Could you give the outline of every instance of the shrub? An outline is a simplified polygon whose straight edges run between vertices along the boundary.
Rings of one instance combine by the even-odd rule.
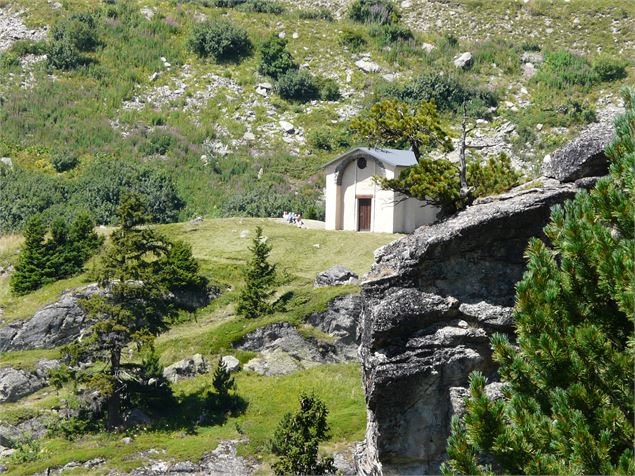
[[[447,451],[449,457],[442,470],[444,474],[565,474],[633,474],[635,470],[633,446],[633,312],[635,184],[634,180],[635,152],[633,137],[635,129],[635,101],[627,95],[627,113],[616,121],[616,140],[605,150],[610,162],[609,176],[599,180],[593,190],[579,192],[575,198],[553,208],[542,238],[533,238],[526,249],[527,271],[516,287],[515,338],[512,343],[505,335],[497,334],[492,337],[493,360],[499,364],[498,373],[504,386],[504,398],[494,401],[485,394],[486,378],[480,373],[472,374],[464,419],[453,418]]]
[[[496,64],[502,71],[508,74],[515,74],[519,72],[521,63],[518,52],[511,46],[501,40],[490,40],[479,44],[474,51],[474,61],[477,67],[485,66],[488,67],[492,64]]]
[[[28,54],[39,55],[46,54],[47,49],[47,45],[45,41],[22,40],[18,40],[11,47],[10,51],[20,57],[22,57]]]
[[[369,34],[377,40],[381,46],[389,45],[400,42],[408,42],[414,39],[413,33],[409,28],[399,24],[384,24],[386,25],[374,26],[369,30]]]
[[[324,403],[314,395],[309,395],[302,393],[300,397],[300,410],[294,414],[286,413],[278,425],[271,442],[272,452],[280,457],[274,464],[273,469],[276,475],[299,474],[334,474],[335,470],[332,457],[318,459],[319,443],[326,440],[330,437],[330,428],[327,421],[328,411]]]
[[[334,79],[329,78],[327,79],[322,79],[320,82],[320,96],[323,100],[330,101],[337,101],[341,96],[338,84]]]
[[[83,65],[88,61],[80,53],[79,49],[68,39],[64,38],[64,39],[52,41],[49,45],[47,51],[47,64],[52,68],[64,70],[71,70]]]
[[[320,92],[318,83],[312,75],[306,71],[302,70],[297,71],[291,70],[280,77],[276,84],[275,89],[281,98],[294,101],[306,102],[320,97]]]
[[[224,8],[232,8],[242,4],[246,2],[248,0],[212,0],[212,5],[217,7]]]
[[[627,77],[626,67],[628,66],[628,62],[622,59],[605,55],[601,55],[594,59],[592,63],[592,69],[601,81],[613,81],[625,78]]]
[[[287,192],[263,185],[258,186],[246,192],[231,194],[221,205],[221,215],[227,217],[241,216],[260,217],[280,217],[285,210],[301,213],[304,217],[309,218],[309,211],[313,216],[313,218],[321,220],[325,217],[324,206],[319,197]]]
[[[240,4],[238,8],[243,11],[249,12],[260,13],[265,13],[278,15],[282,14],[285,10],[284,6],[276,2],[264,0],[248,0]]]
[[[148,138],[146,142],[142,143],[140,147],[140,152],[145,155],[165,155],[174,142],[174,138],[172,135],[163,133],[155,132]]]
[[[394,3],[390,0],[355,0],[351,5],[348,12],[348,17],[352,20],[356,22],[368,24],[381,24],[398,23],[400,16]]]
[[[350,143],[348,135],[344,130],[336,129],[324,126],[323,127],[315,128],[308,134],[308,141],[311,146],[319,150],[330,151],[350,146]]]
[[[315,9],[303,9],[298,12],[299,19],[312,20],[323,20],[331,22],[334,21],[333,15],[329,9],[323,7]]]
[[[55,170],[59,173],[65,172],[71,170],[76,167],[79,163],[79,159],[75,156],[71,154],[64,152],[60,152],[53,155],[51,159],[51,163]]]
[[[277,79],[291,70],[296,70],[299,66],[295,63],[291,54],[286,48],[287,40],[283,38],[279,38],[277,34],[273,34],[263,43],[260,49],[261,55],[261,60],[258,69],[259,73]]]
[[[464,102],[471,103],[475,114],[485,115],[487,108],[497,104],[497,96],[492,92],[466,86],[456,77],[452,75],[443,75],[436,73],[425,73],[402,86],[389,85],[383,90],[379,90],[375,95],[379,97],[393,97],[409,103],[419,103],[423,101],[434,101],[439,110],[453,112],[457,112],[461,109]]]
[[[345,28],[342,32],[341,36],[339,41],[341,46],[349,48],[351,51],[356,52],[360,50],[367,45],[367,41],[362,33],[352,30]]]
[[[532,81],[544,84],[549,87],[554,89],[561,90],[566,89],[572,86],[580,86],[587,87],[597,82],[598,78],[597,74],[590,65],[586,59],[564,50],[545,53],[544,63],[532,79]]]
[[[188,41],[189,48],[201,57],[212,57],[217,61],[236,61],[250,54],[252,49],[252,44],[245,30],[227,21],[221,20],[214,20],[198,24],[194,27]]]
[[[98,39],[96,33],[96,22],[93,16],[88,13],[83,13],[70,16],[70,17],[55,24],[51,31],[51,38],[53,42],[58,42],[63,40],[67,40],[78,50],[83,52],[88,51],[93,51],[98,44]]]

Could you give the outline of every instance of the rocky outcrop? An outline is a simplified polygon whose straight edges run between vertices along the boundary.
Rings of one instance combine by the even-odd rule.
[[[503,195],[484,199],[444,222],[417,230],[411,235],[380,248],[375,255],[375,263],[362,284],[361,356],[368,414],[366,439],[362,454],[358,455],[358,470],[363,474],[395,473],[420,474],[437,473],[444,455],[451,417],[460,398],[450,388],[467,386],[468,375],[478,369],[495,381],[496,368],[491,358],[489,338],[492,332],[511,332],[515,283],[521,278],[525,268],[524,252],[530,237],[541,236],[552,206],[573,197],[578,189],[575,184],[544,179],[540,188],[519,188]]]
[[[169,366],[164,368],[163,375],[164,378],[173,383],[185,378],[190,378],[200,374],[208,373],[209,369],[209,362],[200,354],[195,354],[194,356],[179,361]]]
[[[0,351],[21,350],[40,348],[52,348],[69,343],[80,335],[81,331],[89,325],[86,313],[80,305],[79,301],[101,292],[97,284],[92,284],[79,289],[63,293],[58,301],[42,308],[30,319],[12,324],[0,329]]]
[[[107,292],[95,284],[91,284],[80,288],[63,292],[58,301],[45,306],[34,314],[30,319],[13,323],[0,329],[0,352],[41,348],[54,348],[68,343],[79,337],[86,328],[91,324],[86,312],[81,305],[81,301],[97,294],[106,296]],[[170,298],[179,307],[190,310],[206,306],[221,293],[219,288],[211,286],[201,290],[181,290],[171,294]]]
[[[608,171],[608,162],[604,150],[610,143],[614,133],[613,122],[613,117],[609,116],[602,122],[589,125],[573,140],[557,150],[545,159],[542,168],[542,174],[547,177],[553,178],[563,182],[573,182],[581,178],[606,175]]]
[[[358,279],[358,275],[346,268],[340,265],[336,265],[322,272],[318,273],[314,282],[314,287],[318,288],[319,287],[331,286],[357,283]]]
[[[0,368],[0,403],[5,403],[14,402],[36,391],[45,386],[45,380],[35,375],[23,370],[16,369],[9,367],[4,368]]]

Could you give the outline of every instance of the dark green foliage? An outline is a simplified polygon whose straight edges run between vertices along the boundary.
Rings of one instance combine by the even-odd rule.
[[[64,38],[58,41],[51,41],[47,50],[47,63],[51,68],[63,70],[72,70],[86,63],[86,59],[69,39]]]
[[[273,464],[273,469],[276,475],[313,475],[335,473],[332,457],[318,458],[319,443],[327,440],[330,436],[330,428],[327,421],[328,411],[324,403],[316,395],[309,395],[302,393],[299,398],[300,408],[295,414],[287,413],[280,422],[274,433],[271,443],[273,453],[279,456],[278,460]]]
[[[324,20],[330,22],[335,21],[332,13],[329,9],[321,7],[323,8],[311,9],[303,9],[298,11],[298,15],[300,19],[309,20]]]
[[[232,8],[242,4],[246,2],[248,0],[212,0],[212,4],[217,7],[224,8]]]
[[[488,40],[477,45],[473,52],[474,61],[476,69],[485,70],[492,68],[492,64],[496,64],[496,67],[507,74],[514,75],[519,74],[521,65],[520,56],[514,47],[506,42],[501,40]]]
[[[284,6],[277,2],[266,0],[247,0],[239,5],[237,9],[248,12],[261,13],[265,13],[278,15],[283,14],[285,10]]]
[[[11,278],[11,289],[17,294],[24,294],[39,288],[43,285],[61,279],[69,277],[80,272],[84,264],[99,248],[104,240],[94,232],[94,223],[88,215],[80,214],[69,228],[66,221],[60,218],[54,220],[50,228],[50,237],[45,240],[46,229],[39,215],[32,218],[28,223],[24,231],[25,243],[17,264],[16,269]]]
[[[287,100],[302,102],[306,102],[320,97],[320,93],[318,81],[308,72],[304,70],[295,71],[291,70],[279,78],[275,86],[275,90],[280,97]]]
[[[266,243],[266,238],[263,236],[261,227],[257,227],[252,243],[252,245],[249,249],[251,256],[249,261],[243,271],[245,283],[239,294],[236,310],[239,315],[248,318],[257,318],[272,312],[273,308],[270,299],[274,292],[274,288],[276,281],[276,265],[272,265],[268,261],[271,245]]]
[[[532,79],[533,82],[540,83],[557,90],[563,90],[575,86],[587,87],[597,82],[598,78],[597,74],[586,59],[564,50],[545,52],[544,62],[536,74]]]
[[[342,32],[339,41],[341,46],[348,48],[353,52],[357,52],[367,45],[367,41],[363,34],[359,32],[349,29],[344,28]]]
[[[351,145],[349,136],[346,132],[339,129],[323,126],[325,127],[316,128],[311,131],[308,137],[309,144],[316,149],[328,151],[349,147]]]
[[[252,44],[245,30],[227,21],[221,20],[213,20],[195,25],[188,40],[188,44],[189,48],[201,57],[213,57],[217,62],[230,61],[238,61],[251,53],[252,48]]]
[[[443,159],[433,160],[425,158],[420,160],[418,165],[407,168],[396,179],[381,179],[380,183],[383,187],[434,205],[440,206],[445,213],[451,213],[461,209],[468,205],[477,198],[503,192],[517,185],[521,175],[513,169],[510,159],[506,155],[502,154],[485,162],[478,160],[467,161],[467,183],[470,191],[467,196],[461,196],[459,169],[457,165]]]
[[[614,81],[626,78],[627,76],[626,68],[629,63],[625,60],[605,55],[601,55],[594,59],[592,63],[592,69],[601,81]]]
[[[437,107],[441,111],[457,112],[462,110],[463,103],[467,101],[475,115],[483,115],[489,107],[496,106],[498,97],[492,92],[478,89],[466,85],[455,76],[451,75],[434,73],[424,73],[402,86],[390,85],[376,95],[380,97],[392,97],[410,103],[419,103],[423,101],[434,101]]]
[[[626,93],[627,113],[616,121],[617,138],[606,151],[610,161],[610,175],[600,180],[592,191],[579,193],[575,199],[553,209],[550,223],[544,229],[546,241],[534,238],[527,247],[527,271],[517,286],[515,311],[517,343],[513,344],[503,335],[494,335],[492,346],[502,381],[507,384],[504,401],[490,402],[484,394],[485,379],[481,375],[472,376],[464,421],[455,420],[448,448],[450,459],[444,469],[445,473],[480,474],[494,471],[506,474],[633,474],[635,470],[633,421],[635,342],[633,337],[635,229],[635,98]]]
[[[143,155],[165,155],[174,142],[174,138],[170,134],[155,132],[149,136],[148,141],[141,144],[140,151]]]
[[[20,57],[30,54],[37,55],[41,55],[46,54],[47,49],[47,45],[44,41],[22,40],[18,40],[11,46],[10,51]]]
[[[370,24],[383,24],[398,23],[400,16],[394,3],[392,0],[355,0],[351,5],[348,12],[348,17],[355,22]]]
[[[321,99],[328,101],[337,101],[341,96],[339,88],[337,81],[331,78],[326,79],[319,79],[320,95]]]
[[[45,265],[47,252],[44,237],[45,237],[46,229],[39,215],[35,215],[29,220],[25,228],[24,233],[25,242],[18,261],[15,271],[11,277],[11,287],[14,293],[19,294],[25,294],[41,286],[44,279],[43,272]]]
[[[277,79],[289,71],[298,69],[298,65],[295,62],[292,55],[286,48],[288,41],[273,33],[260,47],[261,59],[258,68],[260,74]]]
[[[374,38],[379,42],[380,46],[386,46],[401,42],[409,42],[415,39],[411,30],[407,27],[400,24],[391,23],[378,26],[373,26],[369,31],[370,36]]]
[[[169,244],[164,260],[161,264],[161,278],[170,291],[189,290],[204,292],[208,281],[200,274],[200,268],[198,262],[193,258],[191,245],[183,241],[178,240]]]
[[[212,382],[212,386],[215,392],[219,397],[224,398],[228,397],[231,391],[235,390],[235,383],[233,378],[223,362],[222,358],[219,358],[218,364],[214,373]]]
[[[318,196],[314,193],[309,195],[282,192],[273,187],[257,186],[246,192],[233,194],[224,201],[221,208],[221,215],[228,217],[240,216],[261,217],[281,217],[284,211],[292,211],[300,213],[307,218],[322,220],[324,216],[324,205]]]
[[[107,296],[95,295],[85,301],[83,305],[95,323],[85,338],[66,348],[64,353],[73,365],[88,361],[101,363],[81,371],[76,378],[90,391],[98,390],[106,400],[108,420],[107,427],[111,431],[120,425],[123,405],[128,401],[150,384],[148,377],[134,370],[134,366],[126,372],[122,371],[121,359],[123,350],[131,344],[140,349],[151,348],[154,336],[166,328],[167,318],[175,312],[169,298],[169,290],[162,278],[162,266],[170,245],[166,239],[147,226],[148,216],[141,197],[133,193],[123,196],[118,212],[119,228],[111,234],[111,245],[102,260],[99,282],[102,287],[111,291]],[[151,357],[146,359],[148,373],[156,372],[158,363]]]
[[[53,155],[51,159],[51,163],[56,171],[60,173],[65,172],[71,170],[76,167],[79,163],[79,159],[75,156],[71,154],[64,152],[60,152]]]

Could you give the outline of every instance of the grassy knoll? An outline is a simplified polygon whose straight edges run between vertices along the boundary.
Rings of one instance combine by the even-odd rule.
[[[305,317],[324,308],[334,296],[357,291],[357,286],[313,289],[312,282],[316,273],[336,264],[342,264],[361,275],[370,267],[375,249],[397,237],[385,234],[364,234],[301,229],[268,219],[235,219],[208,219],[200,224],[181,223],[157,227],[165,234],[191,243],[195,255],[209,279],[225,289],[223,295],[207,307],[191,314],[183,313],[170,330],[157,338],[156,346],[164,365],[200,352],[213,362],[221,355],[231,353],[245,363],[254,354],[231,349],[231,344],[245,334],[268,323],[286,321],[293,323],[304,333],[323,338],[320,333],[303,325]],[[198,426],[196,422],[205,408],[204,397],[211,387],[210,373],[172,385],[179,403],[157,421],[149,431],[131,430],[124,434],[91,433],[70,441],[53,435],[40,440],[36,458],[28,462],[3,461],[9,468],[9,475],[30,474],[73,461],[86,461],[100,456],[108,462],[95,470],[95,474],[106,474],[110,469],[129,470],[148,462],[141,453],[150,449],[158,449],[157,460],[198,460],[204,453],[214,449],[220,440],[248,438],[248,442],[239,447],[240,454],[254,456],[260,460],[265,471],[272,459],[268,449],[268,441],[275,426],[285,412],[295,410],[300,391],[314,391],[327,404],[333,436],[323,450],[328,451],[361,439],[365,428],[365,414],[359,366],[354,363],[319,366],[286,376],[264,377],[251,372],[241,372],[236,375],[238,395],[248,403],[245,412],[212,425]],[[285,311],[259,320],[246,320],[233,315],[233,300],[241,283],[240,267],[248,256],[249,238],[240,238],[241,233],[248,229],[252,237],[256,225],[261,225],[272,247],[271,260],[278,264],[283,282],[278,294],[288,299]],[[16,403],[1,405],[0,422],[15,424],[37,415],[55,420],[55,414],[50,408],[60,405],[60,399],[68,398],[70,389],[57,390],[48,387]],[[90,272],[72,279],[46,286],[23,302],[9,295],[0,301],[12,319],[29,313],[14,311],[25,306],[32,310],[55,299],[60,290],[86,282]],[[11,366],[31,370],[40,359],[57,357],[59,349],[0,353],[0,366]],[[121,441],[124,436],[131,436],[132,442],[126,445]],[[19,242],[18,238],[12,237],[11,242]]]

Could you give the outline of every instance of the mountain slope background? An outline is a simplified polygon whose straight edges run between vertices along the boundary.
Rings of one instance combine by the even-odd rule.
[[[544,157],[585,124],[612,114],[618,102],[616,93],[632,76],[632,64],[626,62],[635,40],[635,6],[627,0],[581,0],[566,2],[543,0],[485,2],[480,0],[406,1],[396,4],[405,36],[387,39],[375,26],[351,21],[348,17],[349,1],[288,2],[259,2],[276,6],[275,13],[257,13],[239,8],[216,8],[212,0],[107,2],[70,0],[64,2],[7,0],[0,2],[0,24],[4,30],[0,44],[0,152],[5,184],[0,190],[0,230],[18,230],[28,215],[43,211],[46,217],[73,216],[80,208],[90,208],[99,223],[110,224],[121,188],[135,188],[149,197],[157,221],[185,220],[195,216],[276,215],[289,208],[304,212],[307,217],[323,216],[321,163],[361,142],[347,131],[350,119],[384,96],[414,100],[442,83],[445,87],[486,93],[492,105],[481,116],[472,138],[484,155],[505,152],[531,178]],[[298,66],[323,80],[335,80],[341,96],[336,100],[286,101],[273,92],[274,81],[258,74],[259,46],[271,35],[283,36]],[[78,13],[93,13],[98,45],[86,55],[87,65],[66,72],[47,65],[43,43],[57,23]],[[239,62],[218,63],[197,57],[186,45],[194,24],[220,18],[246,29],[254,46],[252,55]],[[596,62],[607,59],[623,63],[625,75],[605,81],[593,76]],[[465,52],[473,54],[471,68],[456,68],[453,59]],[[458,137],[458,113],[450,107],[443,115]]]

